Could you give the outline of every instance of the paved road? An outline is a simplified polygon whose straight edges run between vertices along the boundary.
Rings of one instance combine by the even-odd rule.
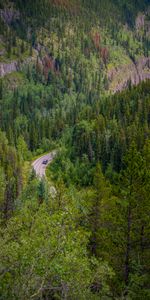
[[[44,175],[45,177],[45,173],[46,167],[49,166],[47,165],[51,163],[53,159],[56,154],[56,152],[54,151],[50,153],[42,156],[36,160],[32,163],[32,166],[36,173],[36,175],[40,177],[41,179]],[[47,164],[43,164],[43,161],[46,160],[48,161]]]

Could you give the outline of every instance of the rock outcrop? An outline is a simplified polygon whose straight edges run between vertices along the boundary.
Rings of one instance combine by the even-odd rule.
[[[137,17],[135,22],[135,26],[137,31],[141,29],[144,29],[145,25],[145,20],[146,16],[144,14],[140,13],[139,13]]]
[[[9,63],[0,63],[0,77],[4,77],[6,75],[10,73],[15,72],[22,70],[22,68],[26,65],[30,64],[34,64],[36,61],[37,57],[35,52],[34,51],[35,56],[31,57],[29,57],[25,59],[22,61],[13,61]]]
[[[132,61],[131,64],[126,65],[118,67],[118,68],[111,69],[108,73],[108,76],[109,88],[111,92],[115,93],[124,89],[128,87],[130,83],[132,85],[137,85],[142,81],[147,80],[145,79],[150,79],[150,57],[141,57],[135,62]]]
[[[11,61],[13,62],[6,64],[8,63],[0,63],[0,77],[4,77],[6,74],[14,72],[19,70],[19,63],[16,61]]]

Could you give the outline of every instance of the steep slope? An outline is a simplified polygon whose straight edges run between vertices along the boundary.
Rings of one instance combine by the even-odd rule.
[[[125,2],[121,1],[89,1],[59,1],[41,1],[37,0],[33,2],[14,1],[1,4],[1,44],[0,59],[1,63],[0,74],[2,76],[12,71],[18,71],[23,63],[31,62],[33,56],[33,65],[37,57],[44,71],[45,67],[43,63],[43,58],[51,53],[54,59],[58,59],[63,68],[65,68],[65,58],[68,57],[68,62],[73,79],[76,75],[76,64],[84,65],[88,73],[88,68],[92,69],[93,76],[101,76],[101,89],[109,89],[114,92],[128,86],[129,81],[133,84],[149,77],[149,62],[150,47],[150,38],[149,34],[150,26],[148,5],[148,1],[141,1],[134,3],[134,1]],[[48,67],[46,72],[52,68]],[[138,72],[142,73],[139,76]]]
[[[138,85],[141,81],[145,81],[146,79],[150,79],[150,56],[148,57],[144,57],[144,56],[139,58],[134,62],[130,61],[132,62],[130,64],[124,65],[114,68],[110,69],[108,73],[109,89],[114,93],[115,93],[122,90],[127,88],[131,85]]]

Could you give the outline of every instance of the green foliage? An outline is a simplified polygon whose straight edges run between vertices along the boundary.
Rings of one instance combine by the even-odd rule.
[[[20,192],[22,186],[21,177],[22,177],[21,170],[21,166],[19,161],[17,155],[16,149],[13,147],[8,145],[8,141],[5,134],[4,133],[0,131],[0,159],[1,157],[0,164],[0,183],[1,187],[0,192],[0,203],[1,215],[2,219],[6,221],[12,214],[14,209],[14,203]]]
[[[150,298],[149,282],[150,240],[150,199],[150,81],[148,80],[132,88],[130,83],[125,91],[111,96],[109,89],[110,85],[108,73],[121,65],[129,65],[142,55],[149,56],[148,17],[148,1],[72,0],[43,0],[28,1],[16,0],[0,4],[1,13],[0,24],[1,43],[0,47],[1,61],[5,64],[15,60],[20,71],[4,77],[0,82],[0,227],[1,238],[0,243],[0,300],[51,299],[80,300],[134,299],[145,300]],[[47,169],[47,179],[37,179],[33,170],[29,169],[30,160],[35,156],[52,150],[57,149],[57,156]],[[136,18],[140,10],[145,16],[144,28],[135,28]],[[14,15],[9,23],[8,14],[11,19],[11,11]]]
[[[101,292],[96,294],[102,296],[109,292],[109,280],[113,275],[112,269],[108,267],[107,263],[100,262],[100,266],[95,258],[89,259],[87,255],[86,245],[87,245],[89,233],[79,225],[77,227],[78,212],[78,208],[74,206],[73,199],[69,198],[62,183],[56,195],[56,199],[49,198],[48,202],[39,203],[34,197],[37,195],[32,193],[32,202],[28,199],[23,206],[7,224],[7,228],[2,230],[5,234],[4,238],[1,242],[1,246],[0,255],[2,259],[1,272],[1,293],[4,299],[27,299],[31,298],[39,299],[44,297],[56,299],[78,299],[98,299],[91,294],[90,286],[96,282],[103,286]],[[27,189],[31,192],[32,184],[31,181]],[[52,203],[56,200],[56,206]],[[57,205],[59,199],[59,208]]]

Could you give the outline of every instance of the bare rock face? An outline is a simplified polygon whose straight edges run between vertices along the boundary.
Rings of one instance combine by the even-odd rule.
[[[145,15],[141,13],[137,16],[136,21],[136,29],[137,31],[144,28],[145,24]]]
[[[109,90],[114,93],[121,91],[129,86],[129,84],[133,85],[137,85],[142,81],[147,80],[145,79],[150,79],[150,57],[141,57],[134,63],[135,62],[131,62],[131,64],[126,65],[115,68],[109,71],[108,74]]]
[[[4,77],[6,74],[17,71],[19,70],[19,66],[18,62],[14,61],[11,61],[13,62],[7,64],[5,63],[0,63],[0,77]]]
[[[8,74],[14,72],[21,71],[24,67],[25,66],[31,64],[35,64],[36,60],[36,56],[32,57],[29,57],[22,61],[13,61],[9,63],[0,63],[0,77],[3,77]]]

